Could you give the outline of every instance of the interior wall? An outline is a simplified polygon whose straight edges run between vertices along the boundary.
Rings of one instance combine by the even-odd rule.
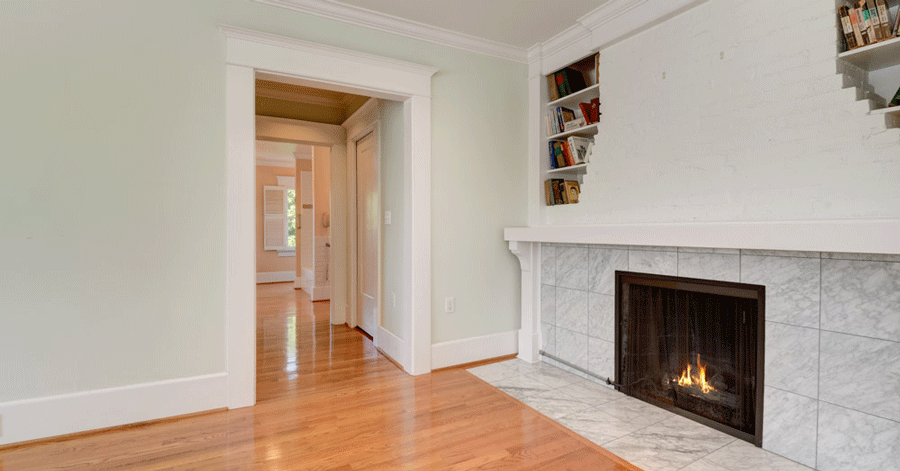
[[[0,199],[0,313],[0,400],[8,401],[225,372],[225,109],[224,37],[216,25],[227,24],[427,65],[441,69],[433,81],[433,215],[442,232],[451,227],[466,243],[456,243],[450,233],[435,233],[433,268],[435,298],[453,290],[461,316],[450,326],[437,321],[434,339],[439,341],[516,328],[518,321],[518,267],[502,241],[502,227],[524,224],[525,65],[506,61],[244,0],[154,1],[121,0],[47,1],[7,0],[0,2],[0,54],[7,69],[28,72],[0,74],[0,156]],[[471,273],[478,273],[488,263],[494,272],[478,289],[468,290]],[[486,199],[485,188],[497,189]]]
[[[295,257],[279,256],[278,251],[264,250],[263,217],[263,186],[278,186],[277,176],[294,176],[295,168],[256,165],[256,185],[257,189],[256,212],[256,219],[257,273],[291,271],[295,270]]]
[[[330,148],[326,147],[315,147],[313,153],[312,166],[313,170],[314,190],[314,207],[315,215],[314,220],[316,237],[326,237],[330,235],[330,221],[326,227],[325,220],[326,214],[330,219]]]
[[[299,247],[298,252],[299,256],[295,259],[297,278],[303,278],[303,268],[308,265],[308,260],[312,259],[311,245],[310,241],[304,241],[301,236],[298,240]],[[297,164],[295,174],[295,182],[301,183],[302,172],[312,172],[312,159],[297,159]],[[297,227],[301,227],[300,213],[298,210],[296,223]]]
[[[773,0],[737,2],[708,1],[672,19],[600,51],[601,120],[594,153],[583,183],[580,204],[542,208],[544,224],[598,224],[615,223],[816,220],[900,217],[900,130],[887,128],[884,116],[868,116],[869,103],[856,101],[858,90],[846,87],[836,59],[838,49],[834,3],[815,0],[801,0],[791,5],[792,21],[772,21],[772,12],[783,10],[783,4]],[[540,147],[540,163],[546,167],[544,147]]]
[[[410,263],[410,254],[403,249],[403,240],[409,229],[406,217],[409,211],[409,206],[404,196],[404,189],[393,182],[404,181],[403,148],[404,122],[403,103],[389,100],[380,100],[379,118],[381,122],[381,175],[382,213],[391,211],[391,224],[382,225],[382,254],[383,266],[382,303],[383,307],[381,327],[400,338],[408,338],[409,330],[402,317],[402,313],[407,311],[406,301],[409,297],[408,289],[401,282],[402,268]]]

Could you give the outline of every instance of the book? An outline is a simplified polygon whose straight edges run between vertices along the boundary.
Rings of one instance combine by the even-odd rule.
[[[586,124],[592,124],[595,122],[591,118],[591,112],[590,114],[591,104],[588,102],[582,102],[578,104],[581,111]]]
[[[855,8],[848,8],[848,15],[850,20],[854,35],[855,42],[857,47],[860,47],[866,45],[862,37],[857,12]]]
[[[841,6],[839,9],[839,13],[841,24],[848,50],[853,49],[857,47],[851,23],[849,16],[849,9],[845,6]]]
[[[864,5],[861,6],[864,8],[868,8],[870,27],[869,32],[870,38],[874,38],[873,42],[877,42],[883,40],[881,22],[878,13],[877,4],[876,6],[875,0],[866,0]]]
[[[862,38],[862,45],[866,45],[870,43],[868,31],[869,27],[868,22],[868,10],[860,7],[854,9],[856,13],[858,20],[859,27]],[[866,0],[862,0],[863,3]]]
[[[567,194],[564,181],[560,181],[559,184],[560,195],[562,200],[562,204],[569,204],[568,194]]]
[[[565,181],[563,184],[563,192],[566,196],[567,202],[569,204],[573,204],[578,203],[579,199],[580,189],[579,185],[577,181]]]
[[[559,168],[558,163],[556,159],[553,143],[554,142],[550,141],[548,143],[549,150],[550,164],[550,168],[553,169]]]
[[[897,91],[895,94],[890,102],[889,101],[888,107],[900,106],[900,89],[899,87]]]
[[[893,28],[892,34],[895,38],[896,37],[900,36],[900,9],[898,9]]]
[[[574,120],[575,116],[576,116],[574,111],[568,108],[562,107],[557,107],[556,110],[557,118],[559,125],[560,132],[564,132],[568,130],[565,126],[565,122]]]
[[[556,72],[554,75],[557,86],[559,97],[561,98],[567,95],[564,76],[560,72]]]
[[[548,88],[548,95],[549,101],[554,101],[559,99],[558,88],[556,87],[555,78],[552,74],[547,76]]]
[[[567,139],[569,147],[572,151],[574,162],[576,164],[585,163],[589,161],[590,156],[589,152],[593,143],[593,139],[577,136],[572,136]]]
[[[591,115],[593,123],[599,122],[599,117],[602,113],[599,112],[599,104],[600,106],[599,98],[593,98],[590,103],[591,103]]]
[[[561,179],[551,179],[551,187],[554,197],[554,204],[563,204],[562,195],[562,190],[560,184],[564,181]]]
[[[876,0],[877,8],[882,30],[882,39],[889,39],[892,35],[891,31],[891,27],[889,19],[889,10],[884,0]]]
[[[575,118],[571,120],[564,123],[564,128],[568,131],[574,130],[585,126],[585,120],[582,118]]]
[[[584,76],[581,71],[578,70],[571,67],[567,67],[559,72],[563,75],[563,79],[565,83],[568,94],[577,92],[587,88],[587,85]]]
[[[546,205],[549,206],[555,205],[555,199],[553,193],[552,182],[549,178],[545,182],[545,189]]]
[[[575,164],[575,158],[574,160],[573,152],[569,145],[568,141],[563,141],[559,144],[562,146],[564,155],[565,156],[566,166],[571,166]]]

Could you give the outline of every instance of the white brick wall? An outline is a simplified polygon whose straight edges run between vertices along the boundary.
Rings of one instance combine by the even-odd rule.
[[[795,0],[789,7],[776,0],[712,0],[601,51],[601,126],[588,174],[584,178],[580,204],[543,208],[545,224],[595,224],[625,222],[661,222],[838,219],[900,217],[900,129],[887,127],[884,116],[868,116],[869,102],[857,102],[869,87],[866,75],[838,64],[835,6],[833,0]]]

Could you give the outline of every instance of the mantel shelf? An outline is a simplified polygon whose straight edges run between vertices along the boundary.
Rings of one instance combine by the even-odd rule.
[[[877,70],[898,65],[900,65],[900,37],[898,37],[848,51],[839,54],[838,57],[856,66],[868,71]]]
[[[873,219],[867,220],[788,221],[737,222],[709,222],[612,224],[589,226],[506,227],[504,231],[504,239],[510,242],[625,245],[741,249],[888,254],[900,254],[900,219]]]

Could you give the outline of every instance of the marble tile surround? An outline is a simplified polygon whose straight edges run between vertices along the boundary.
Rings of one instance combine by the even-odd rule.
[[[614,375],[614,271],[623,270],[766,285],[766,357],[763,448],[819,470],[846,469],[900,471],[900,275],[900,256],[892,255],[628,246],[542,244],[541,311],[543,350],[605,377]],[[725,469],[714,458],[695,461],[685,470]],[[855,373],[866,379],[859,382],[842,380]],[[877,376],[876,384],[860,385]],[[585,322],[574,318],[585,315]],[[572,291],[584,291],[583,297]],[[564,303],[558,302],[563,291]]]

